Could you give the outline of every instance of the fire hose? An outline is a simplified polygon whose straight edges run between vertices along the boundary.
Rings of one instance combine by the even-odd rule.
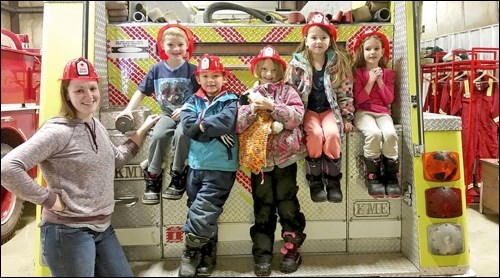
[[[233,10],[242,11],[257,18],[266,23],[275,23],[275,18],[272,14],[259,10],[242,6],[236,4],[225,2],[216,2],[209,5],[206,9],[203,15],[203,19],[204,23],[212,23],[212,16],[214,12],[221,10]]]

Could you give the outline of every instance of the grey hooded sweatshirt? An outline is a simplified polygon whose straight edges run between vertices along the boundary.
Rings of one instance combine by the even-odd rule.
[[[109,223],[114,209],[114,180],[115,168],[120,168],[137,153],[138,147],[133,141],[129,140],[117,147],[113,144],[105,127],[95,117],[89,124],[79,120],[70,120],[63,118],[54,118],[49,120],[26,142],[20,145],[6,155],[1,160],[1,182],[4,187],[22,199],[44,207],[41,218],[46,221],[61,224],[102,224]],[[38,165],[46,182],[46,187],[40,185],[28,175],[27,171]],[[50,211],[56,200],[56,193],[60,195],[67,208],[62,212]]]

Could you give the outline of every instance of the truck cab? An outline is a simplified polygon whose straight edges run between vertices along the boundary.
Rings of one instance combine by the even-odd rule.
[[[40,49],[35,49],[25,48],[17,35],[7,30],[1,30],[1,127],[1,153],[2,157],[14,148],[29,139],[35,132],[38,126],[39,105],[40,97],[41,59]],[[1,193],[1,240],[2,244],[9,240],[14,234],[18,223],[22,214],[24,202],[8,191],[2,186]],[[36,178],[36,167],[29,171],[31,177]]]

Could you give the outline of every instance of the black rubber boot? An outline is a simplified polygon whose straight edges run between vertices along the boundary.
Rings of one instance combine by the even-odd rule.
[[[171,179],[169,186],[164,190],[162,194],[162,198],[166,199],[177,200],[181,199],[186,189],[186,177],[188,168],[187,166],[181,174],[180,172],[173,170],[170,171]]]
[[[200,249],[201,257],[202,255],[201,261],[197,269],[197,275],[200,276],[211,276],[212,273],[216,264],[217,256],[217,240],[215,239],[210,239],[209,242]]]
[[[340,173],[340,174],[334,177],[325,174],[326,192],[327,190],[327,198],[329,202],[337,203],[341,203],[343,199],[343,195],[341,189],[341,184],[340,182],[342,177],[342,173]]]
[[[322,181],[322,162],[321,158],[315,158],[306,157],[306,178],[308,182],[310,189],[310,194],[312,202],[325,202],[327,199],[327,194],[324,188],[324,185]]]
[[[284,256],[280,268],[281,272],[286,273],[292,273],[296,271],[302,262],[302,258],[300,252],[300,248],[306,237],[306,234],[286,231],[282,236],[285,242],[284,246],[281,250],[281,252]]]
[[[341,157],[334,159],[329,158],[324,155],[323,160],[324,181],[326,188],[327,194],[327,198],[329,202],[338,203],[342,202],[343,197],[341,189],[341,184],[340,182],[342,177],[341,168]]]
[[[379,158],[374,159],[363,157],[367,186],[369,195],[375,198],[385,198],[385,188],[383,184],[380,180],[381,176],[381,159]]]
[[[146,168],[143,171],[146,184],[145,192],[144,192],[142,200],[142,203],[148,205],[155,205],[160,203],[160,193],[162,185],[163,169],[154,179],[150,178],[149,174]]]
[[[208,238],[201,237],[190,233],[185,233],[185,245],[181,259],[181,263],[179,268],[178,275],[180,277],[193,277],[197,274],[197,270],[201,262],[202,257],[201,252],[201,248],[208,243]]]
[[[399,174],[399,159],[391,159],[383,156],[384,171],[385,191],[386,195],[392,198],[399,198],[401,195],[401,191],[398,180]]]

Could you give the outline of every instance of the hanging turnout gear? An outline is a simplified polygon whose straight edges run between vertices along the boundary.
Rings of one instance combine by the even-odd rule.
[[[365,173],[366,173],[367,185],[369,195],[375,198],[383,198],[385,195],[385,189],[384,185],[381,181],[381,158],[373,158],[375,159],[363,157]]]
[[[385,191],[386,195],[392,198],[397,198],[401,196],[401,191],[398,180],[399,174],[399,158],[393,159],[388,158],[383,155],[384,173],[384,177]]]
[[[283,248],[281,248],[281,252],[284,256],[280,268],[281,272],[286,273],[292,273],[296,271],[301,263],[302,259],[300,252],[300,248],[306,238],[306,234],[302,233],[286,231],[282,235],[285,243]]]
[[[187,166],[180,174],[178,171],[172,170],[170,171],[171,180],[169,186],[164,190],[162,194],[162,198],[166,199],[177,200],[181,199],[186,189],[186,179],[188,168]],[[172,165],[171,168],[172,169]]]
[[[197,270],[200,265],[202,258],[201,251],[202,247],[208,243],[209,239],[204,237],[198,236],[194,234],[190,233],[185,233],[185,245],[181,259],[181,263],[179,268],[178,277],[193,277],[197,274]]]
[[[306,168],[306,178],[308,182],[310,189],[310,194],[312,202],[325,202],[327,199],[327,194],[324,189],[324,185],[322,179],[322,173],[323,171],[322,166],[322,162],[321,158],[314,158],[306,157],[305,170]]]
[[[339,158],[333,159],[323,156],[323,164],[324,180],[327,194],[327,198],[329,202],[338,203],[342,202],[343,197],[341,189],[341,184],[340,182],[342,178],[341,167],[341,155]]]
[[[201,261],[197,269],[197,276],[211,276],[212,273],[216,264],[217,254],[217,239],[213,238],[211,238],[200,250],[201,257]]]
[[[143,196],[142,201],[143,204],[152,205],[159,204],[160,200],[160,193],[162,185],[163,169],[155,178],[151,178],[147,169],[144,169],[143,172],[146,185],[145,191]]]

